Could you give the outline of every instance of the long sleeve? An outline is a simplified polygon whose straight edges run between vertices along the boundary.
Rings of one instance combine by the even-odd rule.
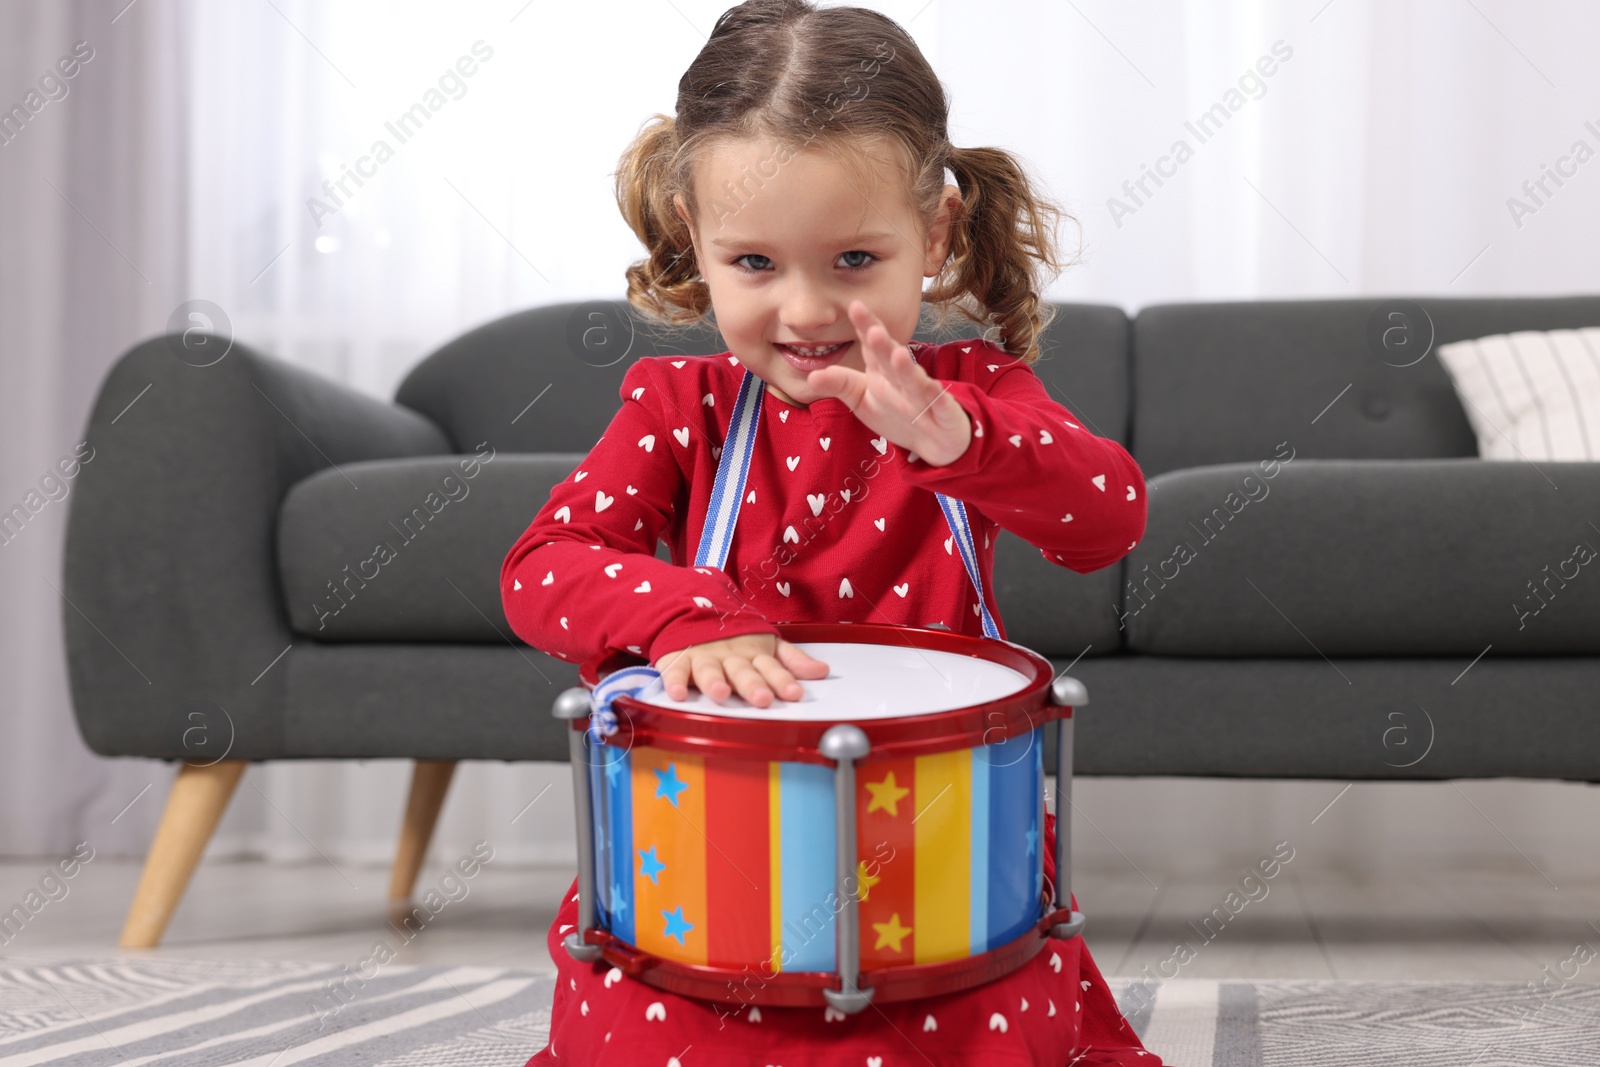
[[[1144,475],[1121,444],[1090,432],[1069,410],[1051,399],[1042,383],[1025,363],[984,342],[966,342],[967,348],[984,347],[950,368],[944,384],[973,420],[973,434],[967,450],[952,463],[936,468],[918,458],[902,466],[902,477],[909,483],[959,499],[1041,550],[1045,558],[1084,575],[1107,566],[1124,557],[1144,534],[1147,516]],[[938,355],[947,359],[960,348],[946,345]]]
[[[678,565],[655,558],[655,545],[687,497],[688,433],[656,359],[641,359],[627,371],[620,391],[622,406],[603,435],[572,475],[558,485],[502,563],[501,588],[504,611],[515,633],[532,646],[569,661],[581,662],[603,650],[628,650],[656,662],[662,655],[690,645],[747,633],[777,633],[775,626],[742,602],[731,579],[722,570]]]

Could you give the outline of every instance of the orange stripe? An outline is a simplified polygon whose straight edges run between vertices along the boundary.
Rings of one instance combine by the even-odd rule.
[[[668,959],[704,965],[707,961],[707,890],[706,883],[705,778],[702,757],[646,747],[636,747],[631,751],[635,933],[638,947]],[[683,920],[690,925],[681,945],[677,936],[667,936],[668,915],[681,907]],[[643,873],[642,851],[666,866],[658,872],[654,881]],[[669,775],[686,787],[676,790],[677,804],[673,804],[661,785],[661,775]]]

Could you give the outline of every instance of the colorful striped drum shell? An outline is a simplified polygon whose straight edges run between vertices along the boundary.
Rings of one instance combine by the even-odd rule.
[[[836,965],[836,810],[833,766],[814,763],[726,758],[639,745],[629,749],[604,745],[594,748],[590,775],[600,925],[621,941],[666,960],[755,972],[832,972]],[[995,743],[907,757],[864,760],[856,768],[861,970],[937,962],[982,954],[1019,938],[1040,919],[1042,889],[1043,727]]]

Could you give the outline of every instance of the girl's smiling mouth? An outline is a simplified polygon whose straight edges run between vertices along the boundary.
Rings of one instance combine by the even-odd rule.
[[[820,369],[838,363],[854,342],[853,339],[841,342],[819,344],[773,343],[773,347],[779,351],[790,364],[799,370],[807,372]]]

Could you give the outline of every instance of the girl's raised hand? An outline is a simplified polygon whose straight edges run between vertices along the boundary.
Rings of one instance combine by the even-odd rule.
[[[807,381],[819,393],[841,400],[868,427],[936,467],[951,463],[963,454],[971,441],[972,422],[959,402],[915,361],[907,347],[894,341],[879,318],[858,299],[848,309],[864,354],[864,372],[837,365],[809,373]]]
[[[804,693],[797,677],[813,679],[826,678],[829,665],[814,658],[795,645],[772,634],[747,634],[692,646],[661,656],[656,663],[669,699],[680,701],[687,700],[689,680],[716,703],[725,702],[736,688],[743,700],[758,708],[768,707],[776,697],[789,701],[799,701]]]

